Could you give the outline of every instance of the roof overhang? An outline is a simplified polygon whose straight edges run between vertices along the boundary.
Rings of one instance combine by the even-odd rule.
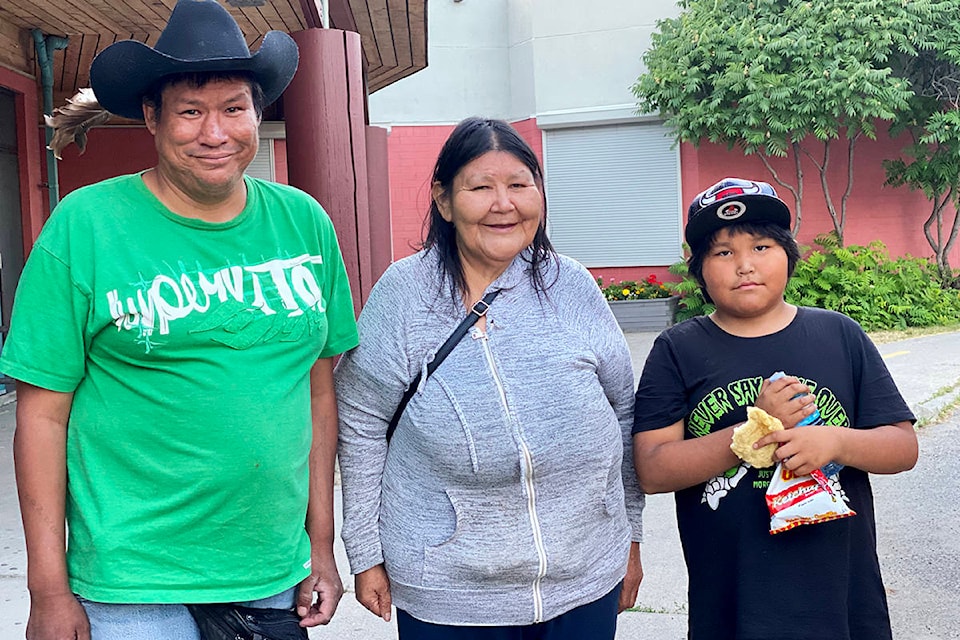
[[[54,105],[62,104],[80,88],[89,86],[89,64],[100,50],[119,40],[134,39],[149,44],[157,40],[177,0],[46,0],[41,4],[26,0],[4,0],[0,5],[0,22],[27,32],[38,29],[46,35],[64,36],[70,39],[67,48],[54,54]],[[426,67],[426,0],[329,0],[330,27],[359,32],[366,67],[368,91],[372,92]],[[265,0],[261,6],[234,7],[220,0],[237,21],[251,49],[256,51],[265,33],[271,30],[293,32],[321,26],[322,0]]]

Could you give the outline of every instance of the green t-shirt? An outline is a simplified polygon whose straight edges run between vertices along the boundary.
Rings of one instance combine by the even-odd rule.
[[[44,389],[75,393],[67,431],[68,568],[73,591],[93,601],[173,603],[250,600],[277,594],[309,575],[310,545],[305,529],[311,423],[309,372],[315,361],[353,348],[358,341],[349,284],[331,221],[313,198],[288,186],[246,178],[247,204],[241,214],[227,223],[215,224],[174,215],[149,192],[139,175],[130,174],[81,189],[66,196],[44,228],[24,268],[16,296],[11,328],[0,358],[0,371]]]

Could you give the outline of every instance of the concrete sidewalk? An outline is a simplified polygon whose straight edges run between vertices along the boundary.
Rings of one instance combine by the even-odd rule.
[[[960,561],[936,565],[937,559],[957,558],[960,516],[945,508],[960,490],[949,443],[960,440],[960,425],[955,418],[944,424],[921,429],[921,465],[901,477],[878,478],[875,483],[881,563],[890,592],[890,604],[896,638],[907,640],[937,640],[960,637],[960,610],[955,596],[940,600],[939,584],[960,584]],[[644,516],[645,540],[642,551],[645,577],[640,589],[637,610],[619,616],[617,637],[621,640],[681,640],[686,637],[686,579],[671,495],[649,496]],[[880,345],[880,349],[905,399],[920,417],[929,420],[960,397],[960,333],[949,333]],[[15,394],[0,395],[0,640],[23,639],[29,603],[25,583],[26,559],[14,484],[11,449],[14,423]],[[347,592],[333,621],[327,628],[311,630],[310,638],[341,638],[345,640],[384,640],[396,638],[395,625],[385,623],[367,612],[355,600],[342,544],[337,541],[336,552]],[[649,333],[627,333],[637,377],[656,334]],[[936,537],[937,544],[905,557],[904,545],[910,540],[915,546],[927,538],[914,523],[925,523],[944,532]],[[924,479],[936,481],[938,489],[929,501],[919,489]]]

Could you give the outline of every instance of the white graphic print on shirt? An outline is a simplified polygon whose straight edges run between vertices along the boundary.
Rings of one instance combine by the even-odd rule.
[[[191,274],[180,264],[180,278],[159,274],[149,280],[141,275],[130,293],[114,288],[105,294],[114,323],[119,330],[136,331],[136,340],[149,352],[158,346],[156,335],[163,336],[169,334],[171,322],[195,313],[205,315],[204,322],[193,331],[207,331],[228,325],[233,327],[227,334],[212,338],[235,348],[244,348],[273,337],[308,331],[315,320],[325,310],[321,288],[309,264],[323,264],[323,257],[304,254],[293,258],[278,258],[246,266],[225,266],[211,273],[199,268]]]

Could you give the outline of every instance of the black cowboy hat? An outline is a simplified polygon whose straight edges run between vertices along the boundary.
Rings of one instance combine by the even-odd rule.
[[[299,56],[296,44],[286,32],[272,31],[265,34],[258,52],[251,54],[240,29],[228,11],[213,0],[179,0],[154,48],[137,41],[126,40],[115,43],[103,50],[93,61],[90,72],[91,85],[100,105],[111,113],[135,120],[143,120],[142,98],[159,78],[173,74],[199,72],[249,72],[262,88],[266,104],[270,104],[279,97],[292,79],[297,68]]]

